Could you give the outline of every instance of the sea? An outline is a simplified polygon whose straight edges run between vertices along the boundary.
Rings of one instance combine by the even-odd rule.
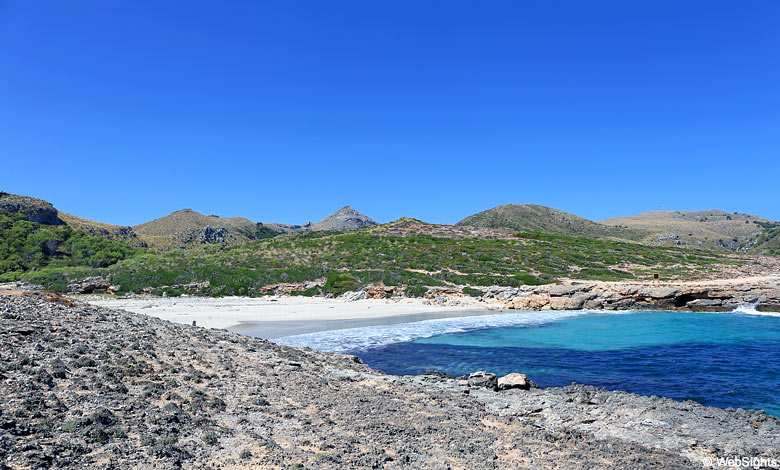
[[[731,313],[713,313],[642,311],[534,311],[436,319],[308,333],[273,339],[279,343],[358,355],[369,366],[390,374],[411,375],[433,370],[457,376],[484,369],[501,375],[513,372],[524,373],[542,387],[566,386],[574,382],[641,394],[696,401],[704,405],[725,408],[760,409],[780,418],[780,315],[758,312],[751,306],[743,306]]]

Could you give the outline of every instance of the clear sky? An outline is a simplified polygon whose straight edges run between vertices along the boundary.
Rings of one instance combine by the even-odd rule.
[[[595,219],[664,208],[684,210],[719,208],[780,219],[780,4],[777,0],[453,1],[125,1],[0,0],[0,190],[48,199],[61,210],[99,221],[132,225],[186,207],[205,213],[291,223],[318,220],[347,203],[383,223],[406,215],[433,222],[453,223],[468,215],[504,203],[539,203]]]

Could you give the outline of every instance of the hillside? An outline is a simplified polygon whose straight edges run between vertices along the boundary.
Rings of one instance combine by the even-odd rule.
[[[338,210],[322,220],[315,223],[309,222],[302,225],[297,225],[273,223],[265,223],[267,227],[282,233],[310,232],[323,231],[330,231],[353,230],[365,227],[378,225],[376,221],[347,205]]]
[[[603,225],[578,216],[555,209],[535,204],[508,204],[495,207],[468,217],[460,221],[455,225],[499,229],[506,229],[524,232],[530,232],[535,231],[563,235],[593,238],[613,238],[631,240],[641,239],[645,234],[640,230]]]
[[[161,250],[176,248],[190,248],[210,244],[229,246],[239,245],[250,240],[272,237],[278,233],[269,228],[240,217],[223,218],[215,215],[206,216],[190,209],[183,209],[172,213],[168,215],[133,227],[134,231],[154,249]]]
[[[759,253],[780,256],[780,223],[776,222],[770,222],[766,223],[759,223],[764,228],[756,237],[754,241],[753,251]]]
[[[633,243],[537,233],[529,233],[501,238],[460,238],[463,234],[446,229],[439,236],[422,234],[398,228],[393,233],[380,228],[352,231],[294,233],[216,250],[196,250],[141,254],[103,269],[95,269],[87,273],[51,270],[23,274],[21,280],[53,289],[63,289],[86,275],[103,277],[121,292],[213,295],[262,295],[280,290],[301,295],[338,295],[346,291],[372,285],[391,286],[395,295],[422,296],[430,289],[450,289],[459,286],[506,286],[513,287],[551,283],[566,279],[589,280],[652,279],[654,273],[659,273],[663,279],[700,279],[730,277],[765,272],[762,260],[694,249],[649,246]]]
[[[64,223],[73,229],[82,231],[91,236],[98,237],[110,240],[121,240],[125,241],[134,247],[148,247],[147,243],[139,237],[132,227],[109,224],[94,221],[59,211],[58,216]]]
[[[709,210],[705,211],[651,211],[628,217],[610,218],[598,222],[611,226],[642,230],[647,233],[640,241],[651,244],[661,244],[690,245],[704,248],[737,251],[749,251],[757,248],[759,235],[764,231],[764,226],[768,221],[757,216],[748,214],[730,213],[719,210]],[[768,235],[767,242],[772,237]]]

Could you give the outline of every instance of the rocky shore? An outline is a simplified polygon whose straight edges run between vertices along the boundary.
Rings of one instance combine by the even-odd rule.
[[[286,347],[224,331],[175,324],[150,317],[81,304],[55,294],[6,292],[0,296],[0,469],[43,468],[204,468],[335,468],[702,468],[702,459],[733,456],[780,457],[780,421],[759,411],[728,410],[577,385],[539,390],[523,377],[513,376],[500,381],[483,372],[461,380],[435,374],[412,377],[388,376],[368,368],[357,357]]]
[[[771,312],[780,312],[780,277],[765,277],[689,282],[640,283],[620,282],[572,282],[568,284],[517,288],[506,288],[496,287],[488,289],[485,295],[485,299],[504,304],[504,308],[530,310],[550,309],[557,310],[596,309],[613,310],[626,310],[630,309],[647,310],[726,311],[732,311],[741,306],[750,306],[758,311]]]

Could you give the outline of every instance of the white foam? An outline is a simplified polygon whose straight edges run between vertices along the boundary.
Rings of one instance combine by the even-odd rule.
[[[317,332],[277,338],[273,340],[284,345],[307,347],[320,350],[338,352],[359,351],[442,334],[464,332],[480,329],[514,326],[537,326],[567,318],[597,312],[582,310],[578,311],[533,311],[437,319],[398,324],[363,327]]]
[[[758,303],[742,304],[732,311],[732,313],[739,313],[749,315],[759,316],[763,316],[780,317],[780,313],[776,312],[762,312],[756,310]]]

